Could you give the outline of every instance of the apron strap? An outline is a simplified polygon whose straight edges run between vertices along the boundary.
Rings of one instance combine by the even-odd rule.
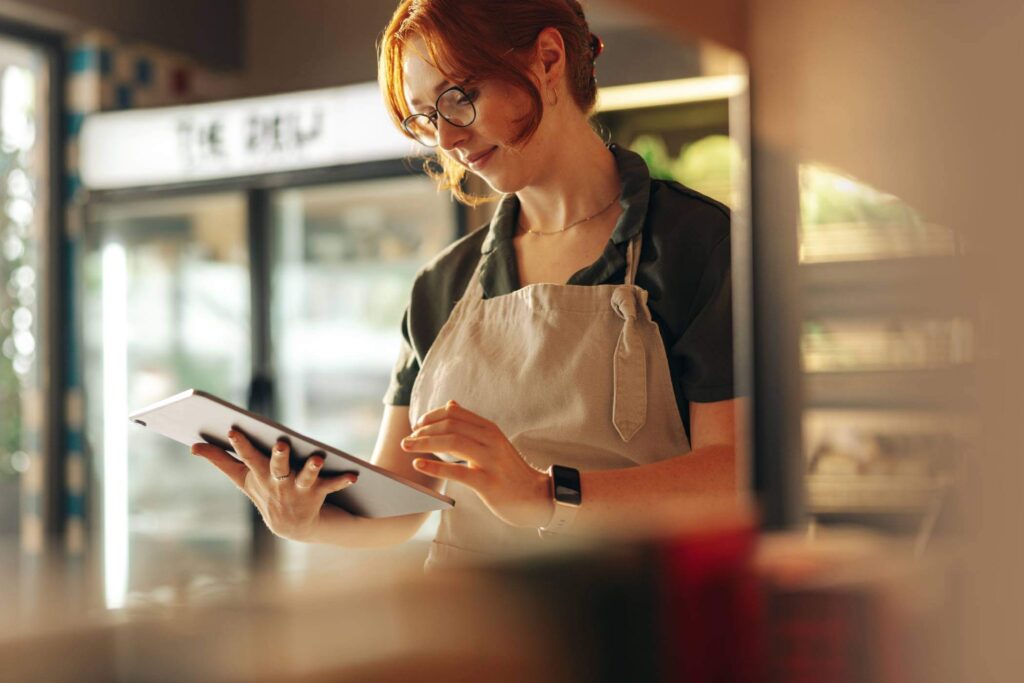
[[[635,282],[642,242],[642,233],[638,233],[627,244],[627,267],[624,285],[615,289],[611,299],[611,306],[623,322],[613,356],[613,393],[612,418],[613,426],[623,441],[629,442],[644,425],[647,417],[646,354],[638,319],[641,315],[641,311],[646,305],[646,293],[635,286]]]
[[[613,354],[613,390],[612,421],[615,429],[624,442],[628,442],[646,424],[647,412],[647,355],[641,330],[640,309],[645,306],[646,292],[627,284],[614,288],[611,299],[611,307],[623,322]]]
[[[481,252],[479,260],[475,268],[465,291],[458,304],[464,300],[471,301],[482,299],[484,293],[482,285],[480,281],[484,263],[488,255]]]
[[[628,243],[626,254],[627,268],[625,280],[625,285],[634,285],[640,258],[640,254],[642,242],[642,231],[636,234]]]

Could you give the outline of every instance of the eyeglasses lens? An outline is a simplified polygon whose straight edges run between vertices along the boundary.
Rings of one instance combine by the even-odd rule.
[[[428,116],[423,114],[419,114],[410,117],[406,120],[405,125],[407,132],[418,140],[422,144],[428,146],[434,146],[437,144],[436,135],[436,129]]]
[[[437,110],[433,115],[421,114],[410,115],[403,123],[407,132],[425,146],[432,147],[438,145],[436,121],[438,117],[442,117],[450,124],[459,127],[466,127],[472,124],[476,117],[476,111],[472,100],[461,89],[453,88],[441,94],[436,103]]]
[[[437,102],[438,112],[450,123],[459,127],[469,126],[475,118],[475,111],[473,103],[469,100],[466,94],[459,90],[453,89],[444,93]]]

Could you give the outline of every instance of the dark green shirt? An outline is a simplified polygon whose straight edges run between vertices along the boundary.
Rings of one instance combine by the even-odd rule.
[[[611,144],[622,183],[621,203],[623,211],[600,259],[574,274],[568,283],[575,285],[615,284],[624,282],[626,244],[639,231],[643,231],[641,257],[635,283],[649,292],[648,306],[661,332],[679,413],[689,435],[689,402],[711,402],[734,398],[730,254],[730,215],[726,206],[675,182],[651,179],[643,159],[631,151]],[[416,277],[402,324],[403,343],[384,402],[391,405],[407,405],[424,357],[464,292],[480,259],[484,259],[480,276],[485,298],[499,297],[520,288],[513,240],[520,205],[513,194],[502,201],[487,230],[481,228],[453,243],[423,268]]]

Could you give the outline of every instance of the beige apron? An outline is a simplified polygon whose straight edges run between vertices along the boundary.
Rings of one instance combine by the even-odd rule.
[[[478,265],[469,285],[425,357],[411,394],[410,419],[413,425],[421,415],[452,400],[496,423],[528,463],[543,470],[553,463],[585,470],[622,468],[654,462],[689,452],[690,448],[676,404],[664,346],[646,303],[647,292],[634,284],[641,243],[639,232],[628,244],[625,285],[574,285],[532,284],[505,295],[484,300]],[[444,512],[425,567],[431,569],[523,550],[553,541],[540,539],[535,529],[517,528],[504,523],[487,508],[471,488],[449,481],[445,493],[456,501],[456,507]]]

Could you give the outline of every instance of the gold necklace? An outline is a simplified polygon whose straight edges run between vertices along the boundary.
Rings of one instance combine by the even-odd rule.
[[[552,231],[540,231],[530,228],[526,228],[525,232],[538,235],[551,235],[560,233],[578,225],[593,219],[602,214],[614,205],[618,198],[616,195],[610,202],[594,214],[586,217],[564,226],[560,229]]]

